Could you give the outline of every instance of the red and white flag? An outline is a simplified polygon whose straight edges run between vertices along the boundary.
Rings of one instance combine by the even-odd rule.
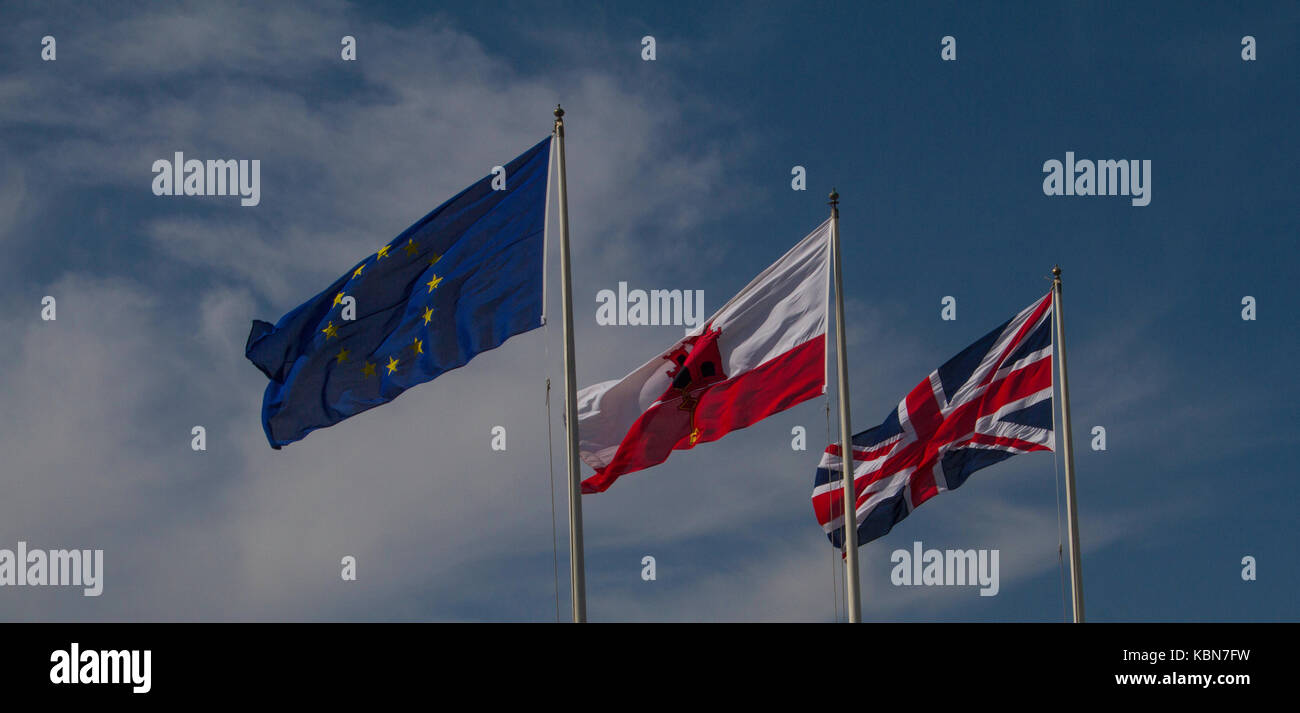
[[[681,340],[622,379],[589,386],[578,393],[579,450],[581,458],[597,472],[581,484],[583,493],[603,492],[621,475],[654,466],[666,460],[673,450],[693,448],[697,443],[709,442],[822,393],[826,382],[826,333],[829,284],[830,226],[829,219],[753,280],[715,314]]]

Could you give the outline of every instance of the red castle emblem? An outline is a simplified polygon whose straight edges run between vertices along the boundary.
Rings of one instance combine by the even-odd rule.
[[[698,440],[702,433],[695,425],[695,409],[705,391],[713,385],[728,379],[722,368],[722,360],[717,342],[721,330],[712,329],[711,324],[706,325],[701,334],[686,338],[673,350],[662,357],[675,366],[666,374],[673,380],[659,400],[663,403],[675,398],[681,398],[678,409],[691,412],[691,427],[689,442],[693,446]]]

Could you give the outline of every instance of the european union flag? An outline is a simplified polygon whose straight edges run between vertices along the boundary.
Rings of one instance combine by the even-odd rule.
[[[262,410],[263,425],[271,446],[277,449],[313,431],[392,400],[408,389],[467,363],[476,354],[497,347],[509,337],[542,325],[543,238],[550,150],[550,136],[505,166],[505,175],[490,175],[451,198],[274,325],[255,319],[246,347],[246,357],[269,377]]]

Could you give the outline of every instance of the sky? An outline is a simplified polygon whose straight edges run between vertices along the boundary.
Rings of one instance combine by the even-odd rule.
[[[0,9],[0,321],[9,348],[0,379],[0,546],[104,549],[104,594],[86,598],[78,588],[0,587],[0,621],[553,621],[569,612],[558,318],[387,404],[273,452],[259,422],[265,378],[242,354],[252,319],[275,321],[446,199],[547,136],[557,101],[566,112],[578,382],[620,378],[680,338],[681,326],[598,326],[596,293],[605,288],[702,289],[708,314],[827,217],[826,193],[839,189],[854,431],[874,426],[931,370],[1048,291],[1051,266],[1062,266],[1085,599],[1089,621],[1268,621],[1295,620],[1297,395],[1296,180],[1300,6],[1287,2],[1214,4],[722,3],[327,3],[9,4]],[[591,621],[842,621],[842,567],[814,518],[808,496],[835,402],[817,398],[584,497],[588,607]],[[1033,452],[977,472],[960,490],[932,499],[885,537],[860,548],[864,621],[1063,621],[1059,455]],[[154,196],[151,164],[178,151],[194,158],[260,159],[261,204],[245,208],[232,198]],[[925,547],[1000,551],[1000,591],[986,598],[974,588],[894,586],[890,552]],[[1043,163],[1078,158],[1151,160],[1151,201],[1043,194]],[[340,59],[342,36],[356,37],[357,61]],[[205,426],[206,451],[191,451],[192,426]],[[43,36],[56,37],[57,60],[41,60]],[[56,297],[57,320],[41,319],[43,296]],[[506,428],[506,451],[491,450],[492,427]],[[941,299],[956,298],[957,319],[941,320]],[[956,61],[941,60],[943,36],[955,38]],[[795,426],[807,429],[807,451],[791,448]],[[356,580],[341,578],[342,557],[356,558]],[[1244,35],[1255,38],[1257,60],[1242,61]],[[1106,428],[1106,450],[1091,449],[1093,427]],[[793,167],[805,168],[807,190],[792,190]],[[644,556],[655,557],[656,579],[642,579]],[[1243,297],[1255,298],[1256,319],[1242,319]],[[641,58],[644,36],[655,38],[655,60]],[[1255,580],[1242,579],[1243,557],[1255,558]]]

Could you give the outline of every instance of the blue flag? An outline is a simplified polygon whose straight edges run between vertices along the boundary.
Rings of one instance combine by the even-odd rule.
[[[408,389],[467,363],[476,354],[497,347],[509,337],[542,325],[543,238],[550,150],[550,136],[505,166],[505,174],[485,177],[432,211],[374,254],[361,261],[322,292],[272,324],[255,319],[246,346],[246,356],[270,378],[263,400],[262,420],[270,445],[277,449],[313,431],[392,400]]]

